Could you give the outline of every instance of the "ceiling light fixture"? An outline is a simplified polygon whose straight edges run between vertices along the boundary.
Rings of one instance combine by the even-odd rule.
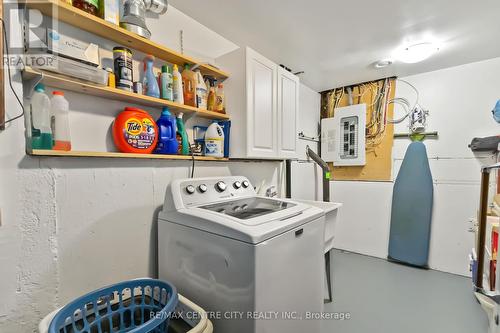
[[[400,61],[406,63],[417,63],[426,60],[434,54],[439,50],[439,46],[437,44],[429,42],[422,42],[424,43],[419,43],[407,46],[400,49],[396,51],[395,57]]]
[[[383,59],[385,60],[380,60],[374,63],[374,67],[378,69],[384,68],[389,66],[394,63],[392,59]]]

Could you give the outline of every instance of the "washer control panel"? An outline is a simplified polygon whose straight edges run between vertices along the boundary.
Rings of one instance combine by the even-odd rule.
[[[206,204],[224,199],[242,197],[252,195],[257,195],[249,180],[244,177],[233,177],[208,178],[188,179],[184,180],[179,183],[180,188],[178,189],[183,202],[186,207],[196,205]]]

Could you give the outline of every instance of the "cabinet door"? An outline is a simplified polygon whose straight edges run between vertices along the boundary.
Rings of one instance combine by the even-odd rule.
[[[279,157],[284,158],[293,158],[297,157],[298,136],[298,123],[299,101],[299,78],[295,75],[279,67],[278,70],[278,147]]]
[[[247,106],[247,157],[254,157],[274,158],[278,157],[278,147],[276,91],[277,65],[249,48],[246,49]]]

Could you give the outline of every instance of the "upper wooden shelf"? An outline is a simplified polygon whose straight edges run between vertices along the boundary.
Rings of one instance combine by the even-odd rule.
[[[26,66],[23,72],[23,79],[27,80],[36,79],[43,75],[43,83],[48,86],[57,88],[114,100],[158,108],[165,106],[169,107],[171,111],[178,112],[182,112],[188,115],[195,115],[204,118],[220,120],[228,120],[230,117],[226,114],[206,110],[173,102],[168,100],[156,98],[127,91],[82,81],[76,79],[46,71],[39,71]]]
[[[124,153],[114,152],[99,152],[77,151],[68,151],[46,150],[38,150],[34,149],[26,152],[31,156],[54,157],[80,157],[103,158],[117,158],[140,159],[150,159],[173,160],[192,160],[193,157],[189,155],[173,155],[151,154]],[[195,161],[228,161],[228,158],[221,158],[205,156],[194,156]]]
[[[221,80],[227,79],[229,74],[210,65],[202,63],[188,56],[179,53],[173,50],[130,32],[118,26],[108,22],[100,18],[85,12],[68,4],[58,0],[45,0],[43,1],[26,1],[25,3],[28,8],[37,9],[43,14],[81,29],[115,42],[123,46],[138,50],[147,54],[151,54],[164,61],[182,66],[186,63],[198,65],[203,75],[209,75]]]

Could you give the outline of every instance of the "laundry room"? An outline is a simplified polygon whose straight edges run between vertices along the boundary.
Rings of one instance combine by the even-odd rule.
[[[500,45],[498,40],[500,4],[493,0],[421,2],[410,0],[378,2],[301,1],[89,0],[5,0],[1,2],[0,51],[2,55],[0,98],[0,333],[113,332],[317,333],[404,332],[500,333],[500,269],[497,265],[500,221]]]

